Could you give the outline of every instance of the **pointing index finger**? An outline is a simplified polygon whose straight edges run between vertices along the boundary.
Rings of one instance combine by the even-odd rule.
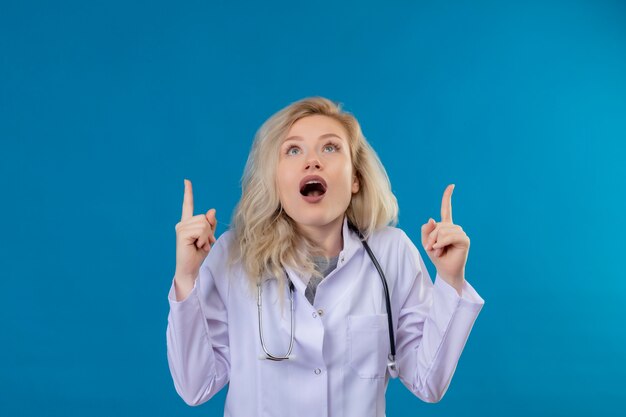
[[[184,182],[185,186],[184,191],[184,198],[183,202],[182,211],[181,221],[183,221],[193,217],[193,197],[192,186],[191,181],[185,179]]]
[[[441,221],[446,222],[453,223],[452,216],[452,211],[451,198],[452,194],[455,184],[450,184],[446,189],[443,196],[442,200],[441,211]]]

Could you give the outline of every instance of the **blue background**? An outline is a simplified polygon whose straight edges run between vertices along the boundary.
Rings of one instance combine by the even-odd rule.
[[[420,241],[420,226],[431,216],[439,221],[442,191],[454,182],[453,219],[472,239],[465,276],[486,301],[468,341],[447,394],[439,404],[424,404],[395,379],[389,385],[387,416],[622,416],[626,349],[624,249],[626,102],[626,6],[621,1],[461,2],[364,2],[264,3],[143,1],[43,2],[2,0],[0,19],[0,96],[2,263],[0,414],[4,416],[149,416],[222,415],[226,389],[199,408],[188,407],[176,394],[166,361],[167,294],[175,268],[175,224],[180,220],[184,177],[193,180],[196,215],[215,206],[222,234],[240,195],[240,177],[255,130],[274,112],[300,98],[318,94],[339,101],[355,114],[386,167],[400,205],[400,224],[427,258]],[[435,267],[426,260],[432,279]]]

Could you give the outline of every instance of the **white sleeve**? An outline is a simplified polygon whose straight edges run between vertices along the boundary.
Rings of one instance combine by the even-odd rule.
[[[401,301],[398,319],[396,340],[397,350],[396,357],[400,380],[414,395],[426,402],[439,402],[447,390],[466,342],[475,321],[485,302],[466,280],[464,284],[461,297],[458,292],[437,274],[433,284],[419,251],[403,231],[404,242],[400,245],[399,251],[402,258],[400,262],[399,274],[406,278],[401,281],[395,291]]]
[[[223,388],[229,380],[230,368],[230,361],[227,312],[225,301],[228,295],[220,292],[215,280],[228,280],[221,266],[225,258],[224,239],[218,239],[202,264],[193,288],[186,298],[177,302],[173,280],[168,296],[170,309],[166,334],[168,364],[177,392],[188,405],[199,405],[207,401]],[[227,292],[228,284],[219,287],[225,287]]]

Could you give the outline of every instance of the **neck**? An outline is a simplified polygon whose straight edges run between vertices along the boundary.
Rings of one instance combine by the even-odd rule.
[[[330,257],[334,257],[338,256],[343,247],[343,235],[342,231],[343,223],[343,215],[325,226],[306,226],[298,225],[299,231],[321,248],[325,256]]]

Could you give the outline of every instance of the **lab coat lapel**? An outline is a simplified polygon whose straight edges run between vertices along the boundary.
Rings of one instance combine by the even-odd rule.
[[[351,289],[358,282],[358,277],[353,274],[346,274],[342,269],[358,252],[362,248],[362,244],[358,236],[348,228],[348,219],[345,215],[342,232],[343,236],[343,250],[340,252],[336,270],[332,272],[320,283],[317,290],[315,304],[325,309],[329,312],[348,294]]]
[[[296,291],[294,295],[296,346],[299,342],[304,345],[308,345],[307,349],[314,351],[321,348],[319,341],[323,339],[324,329],[320,320],[313,316],[315,309],[308,301],[305,296],[306,286],[303,279],[290,266],[284,266],[289,278],[294,284]],[[320,301],[322,308],[333,309],[357,282],[357,278],[334,271],[320,283],[316,297],[316,306]],[[341,269],[355,254],[362,245],[357,235],[348,228],[348,219],[345,215],[342,228],[343,248],[339,256],[337,269]],[[291,326],[289,313],[286,309],[281,322],[282,331],[289,335],[291,331]],[[289,300],[286,300],[285,306],[288,307]]]

